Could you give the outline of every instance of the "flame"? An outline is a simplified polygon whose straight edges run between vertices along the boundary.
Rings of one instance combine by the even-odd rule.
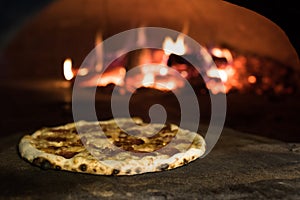
[[[141,65],[139,66],[140,70],[141,73],[126,78],[126,89],[131,92],[133,92],[135,88],[144,87],[157,89],[163,91],[168,91],[184,87],[184,81],[176,76],[177,75],[171,72],[173,71],[170,71],[169,67],[161,64],[144,64],[146,65]]]
[[[233,57],[231,53],[228,49],[223,48],[223,49],[215,47],[216,48],[212,48],[211,50],[211,54],[215,56],[216,57],[221,58],[225,58],[229,64],[230,63],[233,61]]]
[[[166,55],[170,55],[172,53],[179,55],[184,55],[186,52],[186,47],[184,43],[184,36],[183,34],[179,34],[175,42],[174,42],[172,38],[167,36],[164,40],[163,45],[163,49]]]
[[[233,57],[231,53],[228,49],[223,48],[223,49],[216,47],[215,47],[210,50],[211,55],[212,55],[218,58],[224,58],[226,59],[226,63],[221,65],[221,68],[213,68],[209,69],[206,73],[208,77],[213,78],[217,78],[221,79],[222,83],[213,80],[209,81],[209,85],[208,83],[207,86],[214,94],[221,93],[226,93],[231,89],[234,87],[239,87],[238,77],[238,73],[236,73],[236,69],[234,68],[233,61]]]
[[[226,71],[221,69],[216,69],[212,68],[207,71],[207,75],[212,78],[219,78],[223,81],[221,82],[225,82],[229,79],[228,78]]]
[[[66,80],[71,80],[74,76],[74,74],[72,70],[72,60],[69,58],[67,58],[64,62],[63,66],[63,70],[64,76]]]
[[[208,84],[208,88],[211,89],[214,94],[216,94],[220,92],[224,92],[224,88],[226,93],[232,88],[232,87],[237,85],[235,77],[236,76],[236,72],[234,68],[230,65],[227,65],[226,68],[222,69],[214,68],[209,69],[206,73],[208,77],[221,79],[222,82],[225,88],[218,83],[214,81],[210,81],[210,84]]]

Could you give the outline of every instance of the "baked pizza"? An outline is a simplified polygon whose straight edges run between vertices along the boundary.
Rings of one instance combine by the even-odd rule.
[[[33,164],[43,169],[52,169],[69,171],[99,175],[131,175],[168,170],[187,164],[203,155],[205,151],[205,141],[200,134],[183,129],[174,124],[145,123],[139,118],[118,118],[104,121],[80,121],[59,126],[42,128],[38,130],[30,135],[24,135],[19,142],[19,150],[21,157]]]

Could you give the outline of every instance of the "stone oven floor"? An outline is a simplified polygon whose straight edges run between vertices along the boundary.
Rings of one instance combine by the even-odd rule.
[[[7,136],[1,138],[0,143],[1,148],[0,155],[0,175],[1,179],[0,186],[0,199],[106,199],[300,199],[300,143],[286,143],[248,134],[225,128],[215,148],[204,158],[196,160],[184,166],[169,171],[150,173],[132,176],[104,176],[83,174],[63,171],[43,170],[23,160],[18,154],[17,145],[24,132]]]

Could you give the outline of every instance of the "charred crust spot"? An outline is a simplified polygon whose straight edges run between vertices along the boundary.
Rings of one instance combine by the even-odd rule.
[[[96,170],[94,167],[93,172],[97,172],[97,168]]]
[[[155,140],[152,142],[156,145],[163,145],[163,141],[158,139],[156,140]]]
[[[58,154],[58,155],[62,156],[67,159],[69,159],[73,157],[80,152],[73,152],[67,151],[63,151]]]
[[[171,131],[171,123],[170,125],[169,123],[164,126],[166,127],[163,127],[161,131],[162,131],[162,133],[168,132]]]
[[[112,138],[112,136],[110,135],[106,135],[107,138]]]
[[[129,168],[126,172],[126,174],[130,174],[131,172],[131,170]]]
[[[136,145],[140,145],[145,143],[144,140],[140,139],[133,139],[132,141],[131,139],[131,144]]]
[[[125,132],[121,131],[119,137],[122,138],[126,138],[128,136]]]
[[[86,144],[87,140],[88,139],[84,136],[82,137],[81,138],[81,142],[84,144]]]
[[[169,164],[165,163],[166,164],[162,164],[160,167],[160,171],[161,169],[163,171],[168,169],[169,168]]]
[[[122,145],[122,143],[118,141],[114,141],[113,144],[118,147],[121,147]]]
[[[123,148],[125,151],[129,151],[134,152],[134,148],[131,146],[127,146]]]
[[[80,170],[82,171],[86,171],[87,169],[87,165],[85,164],[81,164],[79,167]]]
[[[37,157],[39,158],[35,158],[33,161],[33,165],[34,164],[41,167],[41,168],[45,170],[53,168],[53,165],[46,159],[41,157]]]
[[[48,137],[46,137],[45,140],[55,142],[63,142],[67,141],[67,138],[60,136],[53,137],[52,135],[52,137],[50,136]]]
[[[48,130],[54,133],[66,134],[71,133],[75,133],[76,131],[74,128],[70,130],[66,129],[50,129]]]
[[[116,175],[120,173],[120,170],[116,169],[114,169],[113,168],[112,175]]]
[[[135,169],[135,171],[137,174],[141,173],[141,169],[139,167]]]
[[[183,162],[184,165],[188,164],[188,160],[184,159]]]
[[[61,170],[61,167],[57,165],[55,167],[56,170]]]

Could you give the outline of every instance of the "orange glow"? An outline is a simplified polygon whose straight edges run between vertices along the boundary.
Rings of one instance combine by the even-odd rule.
[[[168,68],[166,67],[162,67],[159,71],[160,75],[164,76],[167,75],[168,71]]]
[[[252,75],[248,77],[248,82],[252,84],[256,83],[256,77]]]
[[[94,87],[95,85],[100,86],[105,86],[112,83],[113,84],[120,86],[123,86],[124,84],[124,80],[126,72],[125,68],[121,66],[116,66],[112,68],[110,68],[107,70],[100,76],[100,74],[97,74],[94,76],[85,81],[82,81],[81,84],[82,87]]]
[[[102,70],[103,66],[103,47],[102,43],[103,41],[102,33],[101,32],[97,32],[96,34],[95,41],[95,49],[97,62],[95,67],[95,71],[98,72],[100,72]]]
[[[175,88],[176,86],[176,84],[175,83],[170,81],[170,82],[167,83],[166,86],[169,90],[171,90]]]
[[[221,69],[212,69],[214,68],[210,69],[207,71],[207,75],[212,78],[219,78],[223,81],[221,82],[226,82],[228,78],[226,71]]]
[[[131,92],[133,92],[134,88],[145,87],[152,88],[164,91],[167,91],[176,89],[184,87],[184,81],[177,77],[176,76],[175,72],[170,71],[168,66],[163,65],[159,64],[148,64],[140,66],[140,71],[141,73],[134,76],[127,77],[126,80],[126,89]]]
[[[86,76],[89,72],[90,71],[86,68],[79,68],[76,75],[81,76]]]
[[[218,48],[213,48],[211,51],[214,56],[219,57],[219,58],[223,56],[222,50]]]
[[[71,80],[74,76],[74,74],[72,70],[72,60],[69,58],[68,58],[64,61],[63,68],[63,73],[66,80]]]
[[[225,58],[229,63],[233,61],[233,58],[231,52],[227,49],[221,49],[216,47],[211,50],[211,54],[215,56],[216,57],[221,58]]]
[[[121,67],[117,67],[113,69],[103,73],[97,83],[98,86],[105,86],[111,83],[116,84],[114,85],[122,86],[124,84],[124,80],[126,72],[125,68]]]
[[[186,52],[186,47],[184,43],[184,37],[181,33],[177,38],[175,42],[173,40],[171,37],[166,37],[163,43],[163,49],[166,55],[170,55],[172,53],[179,55],[184,55]]]
[[[142,85],[146,87],[149,86],[153,85],[154,83],[154,74],[152,73],[147,73],[149,74],[145,74],[143,80],[142,81]]]
[[[217,78],[221,79],[222,83],[211,80],[207,85],[208,89],[210,89],[211,90],[213,94],[222,93],[226,93],[231,89],[234,87],[239,87],[239,84],[241,84],[237,81],[238,75],[236,72],[236,71],[231,65],[227,65],[226,67],[221,69],[215,68],[210,69],[206,72],[207,76],[213,78]]]
[[[183,78],[187,78],[188,76],[188,72],[184,71],[183,71],[180,73]]]

